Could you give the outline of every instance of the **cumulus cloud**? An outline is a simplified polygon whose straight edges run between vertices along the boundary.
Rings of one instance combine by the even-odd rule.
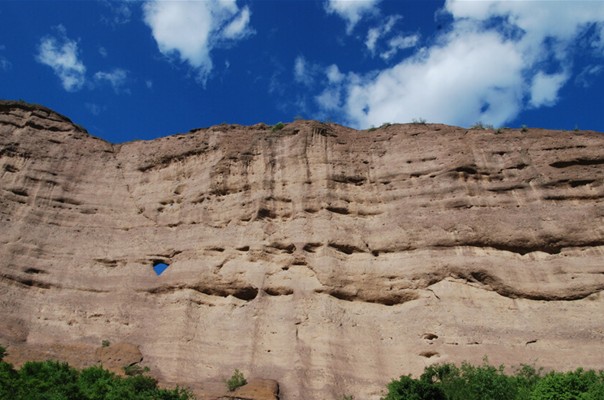
[[[483,0],[479,1],[448,0],[443,11],[452,16],[452,25],[446,32],[439,35],[432,46],[418,49],[415,54],[388,68],[366,74],[347,72],[339,82],[332,82],[327,76],[333,67],[325,71],[327,86],[315,99],[319,106],[338,111],[347,118],[344,122],[360,127],[376,126],[387,121],[409,121],[420,117],[432,121],[466,126],[478,121],[499,126],[512,120],[524,109],[555,105],[559,99],[559,92],[572,74],[572,49],[581,35],[593,35],[588,39],[591,44],[601,42],[601,29],[589,29],[604,21],[604,2],[576,1],[570,2],[516,1]],[[394,48],[416,45],[415,39],[401,37],[392,43]],[[366,44],[369,50],[376,49],[377,36],[370,31]]]
[[[60,79],[63,87],[66,91],[73,92],[80,90],[83,86],[85,82],[85,78],[86,68],[79,58],[78,44],[77,41],[67,38],[65,28],[61,26],[56,27],[57,36],[47,36],[41,39],[36,57],[37,61],[52,68],[54,72]]]
[[[149,27],[161,53],[167,56],[177,56],[183,62],[187,63],[196,70],[199,81],[205,83],[213,67],[211,52],[214,48],[223,44],[228,41],[239,40],[249,35],[252,31],[250,27],[250,11],[248,7],[239,8],[236,0],[180,1],[169,1],[151,0],[143,4],[144,21]]]
[[[116,68],[109,72],[99,71],[94,74],[94,79],[98,82],[102,83],[105,82],[109,84],[113,89],[116,94],[125,92],[129,94],[129,90],[124,88],[125,84],[127,83],[128,75],[128,71],[118,68]]]
[[[349,35],[352,31],[361,18],[366,15],[377,13],[377,6],[380,0],[328,0],[324,2],[324,7],[327,13],[337,15],[346,21],[347,26],[346,30]]]

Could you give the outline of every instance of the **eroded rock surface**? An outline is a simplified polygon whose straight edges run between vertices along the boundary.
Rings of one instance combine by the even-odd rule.
[[[221,125],[160,139],[113,145],[91,136],[64,117],[41,107],[4,101],[0,105],[0,340],[12,354],[30,351],[42,355],[59,345],[89,351],[91,364],[101,340],[139,344],[145,362],[162,382],[183,384],[225,380],[237,367],[248,376],[278,380],[282,399],[337,399],[348,393],[359,399],[378,399],[387,381],[402,374],[419,373],[431,363],[466,360],[479,363],[485,355],[495,364],[535,363],[546,368],[604,368],[604,137],[601,133],[505,129],[501,133],[430,124],[393,125],[369,132],[310,121],[297,121],[276,132],[262,123],[251,127]],[[158,260],[171,265],[160,277],[152,269]]]

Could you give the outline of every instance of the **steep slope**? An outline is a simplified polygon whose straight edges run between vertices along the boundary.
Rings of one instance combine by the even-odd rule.
[[[297,121],[276,132],[262,123],[251,127],[221,125],[160,139],[113,145],[91,136],[64,117],[42,107],[4,101],[0,105],[0,316],[0,342],[19,353],[68,359],[76,352],[84,365],[103,339],[139,344],[145,361],[163,382],[195,383],[225,379],[236,367],[247,375],[279,380],[282,399],[335,399],[349,393],[360,399],[378,399],[385,383],[401,374],[421,372],[426,365],[447,361],[479,361],[486,355],[492,363],[533,363],[552,368],[604,367],[604,147],[604,135],[594,132],[470,130],[442,125],[394,125],[366,132],[312,121]],[[160,277],[153,272],[153,263],[161,261],[171,265]]]

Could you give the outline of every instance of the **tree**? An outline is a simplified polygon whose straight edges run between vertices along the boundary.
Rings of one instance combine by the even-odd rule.
[[[599,375],[593,371],[585,371],[580,368],[574,371],[564,373],[558,372],[552,372],[543,377],[536,385],[534,390],[531,395],[530,400],[591,400],[591,396],[604,391],[597,386],[604,386],[604,380],[601,372]]]
[[[26,362],[19,371],[19,388],[15,397],[22,399],[33,400],[40,400],[45,399],[59,400],[78,399],[82,397],[77,384],[78,372],[66,363],[48,360],[43,362]]]
[[[425,380],[415,380],[409,376],[401,376],[398,380],[394,380],[387,385],[388,395],[381,400],[446,400],[445,395],[441,388],[432,383]]]

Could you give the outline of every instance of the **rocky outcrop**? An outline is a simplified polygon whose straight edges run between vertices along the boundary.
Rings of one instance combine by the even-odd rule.
[[[601,133],[507,129],[497,131],[428,124],[389,125],[370,132],[311,121],[296,121],[277,131],[264,124],[251,126],[221,125],[155,140],[114,145],[93,137],[58,114],[42,107],[6,101],[0,104],[0,310],[0,340],[12,354],[22,351],[43,355],[55,347],[88,349],[91,362],[101,341],[138,343],[145,362],[162,382],[185,384],[224,380],[237,368],[249,376],[278,380],[282,399],[339,398],[348,393],[359,399],[378,399],[385,383],[402,374],[421,372],[425,366],[436,362],[481,361],[485,355],[495,364],[536,363],[547,368],[604,368],[601,352],[604,341],[604,137]],[[152,267],[159,261],[171,266],[158,277]]]
[[[143,357],[138,346],[130,343],[123,343],[111,344],[106,342],[100,347],[96,349],[95,354],[97,364],[108,370],[120,375],[125,375],[125,368],[136,366],[143,360]],[[139,366],[141,373],[144,369]]]

